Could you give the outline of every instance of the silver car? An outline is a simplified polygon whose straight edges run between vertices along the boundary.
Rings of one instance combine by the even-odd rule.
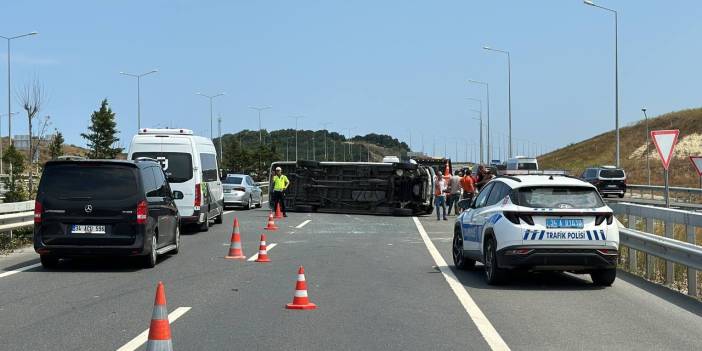
[[[233,206],[243,207],[245,209],[250,209],[254,207],[260,208],[262,204],[262,192],[260,188],[253,180],[250,176],[241,174],[228,174],[226,178],[223,180],[224,202],[224,207]]]

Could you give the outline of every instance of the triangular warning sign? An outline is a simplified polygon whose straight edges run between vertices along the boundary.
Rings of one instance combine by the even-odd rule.
[[[658,130],[656,131],[651,131],[650,133],[657,150],[662,161],[665,169],[668,170],[675,146],[676,145],[679,133],[679,130]]]
[[[702,156],[690,156],[690,159],[699,176],[702,177]]]

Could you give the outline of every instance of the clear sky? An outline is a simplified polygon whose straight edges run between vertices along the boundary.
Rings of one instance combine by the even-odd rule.
[[[164,1],[3,1],[0,5],[0,35],[11,36],[36,30],[41,34],[13,41],[12,57],[13,91],[35,77],[44,83],[50,100],[41,115],[51,115],[52,126],[62,131],[69,143],[85,145],[79,135],[87,127],[90,114],[104,97],[111,101],[125,147],[136,129],[136,81],[118,72],[145,72],[155,68],[160,72],[142,79],[142,126],[188,127],[203,135],[209,135],[209,107],[207,99],[194,95],[198,90],[211,95],[224,90],[228,95],[215,101],[215,115],[222,115],[224,133],[257,128],[256,112],[247,107],[266,104],[274,107],[264,113],[263,126],[269,129],[290,128],[295,125],[291,115],[302,115],[301,128],[318,129],[327,121],[331,130],[363,134],[371,132],[389,133],[408,142],[412,134],[412,149],[432,152],[435,139],[437,154],[443,154],[445,140],[452,157],[458,140],[461,159],[465,142],[478,143],[476,103],[465,98],[484,98],[484,88],[467,83],[467,78],[490,82],[493,142],[504,144],[507,131],[507,69],[505,56],[480,49],[484,44],[512,52],[512,114],[516,153],[523,154],[525,140],[531,142],[531,149],[552,148],[581,140],[614,128],[613,15],[575,0],[511,1],[286,1]],[[625,126],[642,118],[640,108],[645,105],[651,115],[700,105],[702,5],[699,1],[631,1],[600,0],[598,4],[619,10],[621,123]],[[6,113],[6,49],[0,40],[0,113]],[[26,119],[17,118],[12,132],[26,133]],[[13,111],[21,110],[13,92]],[[8,122],[3,115],[2,132],[5,136]]]

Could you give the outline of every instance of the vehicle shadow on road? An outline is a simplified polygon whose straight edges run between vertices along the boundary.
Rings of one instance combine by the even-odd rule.
[[[619,270],[617,276],[617,280],[622,280],[634,286],[669,302],[702,318],[702,304],[699,300],[659,284],[653,283],[633,274]]]
[[[78,258],[62,259],[57,267],[50,269],[46,269],[42,267],[38,267],[27,271],[24,273],[41,272],[64,273],[126,273],[135,272],[147,269],[142,266],[139,257],[92,257],[90,258]],[[157,266],[170,259],[171,255],[159,255]]]
[[[500,285],[488,285],[484,277],[485,273],[482,265],[478,264],[471,270],[459,270],[452,266],[450,267],[464,286],[476,289],[503,290],[517,290],[532,291],[537,290],[560,291],[587,290],[599,290],[604,288],[602,287],[593,285],[591,281],[584,276],[558,272],[533,272],[519,271],[509,272],[507,282]]]

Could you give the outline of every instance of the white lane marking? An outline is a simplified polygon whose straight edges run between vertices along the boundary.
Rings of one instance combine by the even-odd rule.
[[[271,243],[266,246],[266,250],[267,252],[271,250],[273,248],[277,246],[277,244],[275,243]],[[256,253],[248,259],[246,260],[250,262],[252,261],[255,261],[258,257],[258,253]]]
[[[270,201],[264,201],[260,204],[264,205],[262,204],[266,204]]]
[[[310,221],[311,223],[311,219],[307,219],[309,220],[306,220],[294,228],[299,229],[303,227],[309,223]]]
[[[148,335],[149,329],[147,329],[130,341],[118,349],[116,351],[133,351],[137,349],[141,346],[148,341]],[[189,311],[192,307],[179,307],[168,315],[169,323],[172,323],[179,318]]]
[[[228,210],[230,211],[225,211],[222,213],[226,215],[227,214],[229,214],[235,212],[234,210]]]
[[[41,266],[41,263],[37,263],[27,266],[26,266],[12,270],[0,273],[0,278],[3,278],[9,276]]]
[[[436,248],[417,217],[413,217],[416,226],[428,250],[445,279],[484,338],[492,350],[511,350],[466,290],[462,283],[460,282]]]

